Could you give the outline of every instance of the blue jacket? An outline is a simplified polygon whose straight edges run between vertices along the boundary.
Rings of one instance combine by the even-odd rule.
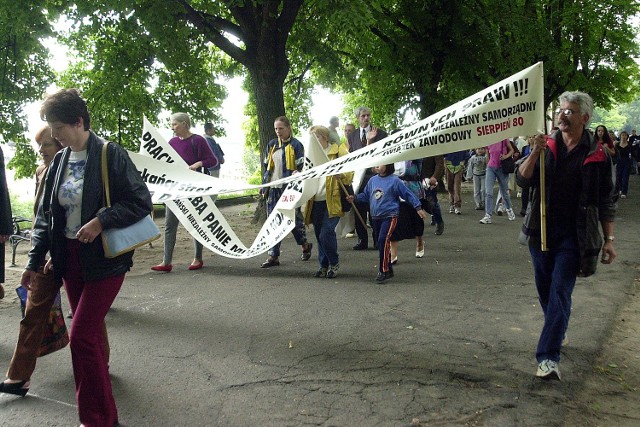
[[[282,178],[291,176],[293,172],[297,170],[299,173],[302,169],[304,164],[304,147],[300,141],[293,137],[289,141],[282,143],[281,148],[283,169],[282,174]],[[271,179],[271,175],[273,174],[271,158],[272,153],[278,149],[280,143],[277,137],[268,143],[264,157],[265,169],[263,176],[263,183],[268,183]]]
[[[469,151],[467,150],[463,150],[461,151],[460,151],[448,153],[444,155],[444,159],[450,161],[453,166],[457,166],[462,162],[466,161],[469,157]]]
[[[219,145],[212,136],[206,135],[203,135],[215,157],[218,159],[218,163],[214,166],[209,168],[209,170],[219,170],[222,163],[224,163],[224,153]]]
[[[362,202],[369,201],[371,215],[375,218],[382,218],[395,216],[399,216],[400,204],[400,197],[405,200],[417,209],[421,209],[421,202],[407,187],[397,175],[390,175],[386,176],[374,175],[368,182],[363,192],[357,194],[357,201]]]

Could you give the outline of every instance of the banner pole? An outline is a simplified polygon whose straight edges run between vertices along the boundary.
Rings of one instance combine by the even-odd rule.
[[[547,245],[546,214],[546,202],[545,179],[545,150],[542,150],[540,154],[540,184],[540,204],[541,238],[541,251],[545,252],[548,250]]]
[[[357,209],[355,204],[353,201],[349,201],[356,215],[365,228],[371,228],[370,226],[366,224],[360,213]],[[348,196],[350,195],[347,190],[346,188],[339,178],[338,177],[337,181],[345,195]]]

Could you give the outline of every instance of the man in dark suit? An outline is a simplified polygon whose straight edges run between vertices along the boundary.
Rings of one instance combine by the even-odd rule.
[[[384,130],[371,125],[371,110],[366,107],[360,107],[356,109],[356,116],[359,124],[359,128],[349,134],[348,139],[350,153],[353,152],[365,146],[378,141],[388,136]],[[358,238],[358,243],[352,248],[356,250],[368,249],[368,232],[366,226],[357,217],[355,222]],[[356,203],[356,207],[361,216],[366,221],[369,210],[369,205],[366,201],[365,203]],[[366,171],[359,189],[360,193],[364,189],[370,177],[375,174],[371,168]],[[373,235],[374,248],[377,237]]]

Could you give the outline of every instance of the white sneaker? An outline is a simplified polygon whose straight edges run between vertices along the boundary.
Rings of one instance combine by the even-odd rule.
[[[454,213],[455,211],[455,209],[453,205],[451,205],[449,209],[449,213]]]
[[[543,379],[553,379],[560,380],[560,374],[557,362],[547,359],[546,359],[541,362],[538,365],[536,376]]]
[[[331,279],[336,277],[338,273],[339,268],[339,264],[335,264],[337,265],[330,265],[327,271],[326,278]]]
[[[454,208],[454,211],[456,215],[461,215],[461,211],[460,208],[456,208],[458,207]]]
[[[509,221],[514,221],[516,217],[515,213],[514,213],[513,209],[507,209],[506,211],[508,218]]]
[[[500,203],[497,208],[496,211],[497,215],[502,216],[505,211],[504,205],[501,203]]]
[[[489,215],[485,215],[479,222],[482,224],[490,224],[492,223],[491,216]]]

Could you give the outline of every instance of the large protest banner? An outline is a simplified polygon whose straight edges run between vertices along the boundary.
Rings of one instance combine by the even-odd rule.
[[[544,130],[543,63],[538,63],[471,96],[376,143],[329,162],[315,155],[317,142],[312,136],[305,146],[305,170],[288,178],[271,182],[266,186],[286,184],[286,189],[276,207],[263,226],[250,248],[244,246],[208,196],[259,187],[228,182],[188,170],[186,165],[170,146],[146,120],[141,141],[140,155],[131,154],[132,159],[140,171],[152,194],[154,202],[163,201],[174,211],[186,229],[206,247],[220,255],[237,258],[249,258],[264,252],[276,242],[282,240],[293,228],[294,209],[301,206],[314,194],[318,179],[335,174],[362,170],[368,167],[427,157],[489,145],[509,137],[534,134]]]
[[[129,153],[150,190],[153,203],[164,202],[194,238],[201,242],[203,246],[216,253],[227,257],[243,259],[259,255],[285,237],[293,228],[294,213],[283,204],[282,210],[275,210],[267,219],[260,232],[250,248],[245,247],[212,200],[209,195],[255,187],[246,185],[238,187],[213,177],[190,170],[184,161],[145,118],[143,134],[141,141],[140,154]],[[283,197],[295,198],[301,188],[290,185]]]

